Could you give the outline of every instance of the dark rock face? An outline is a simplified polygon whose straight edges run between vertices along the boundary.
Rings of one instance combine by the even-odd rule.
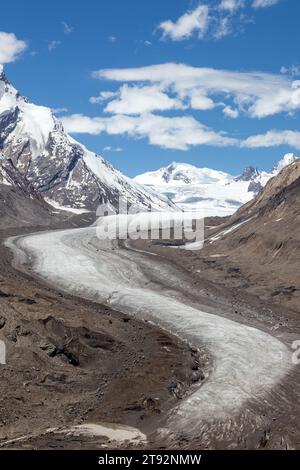
[[[250,181],[254,179],[258,176],[259,176],[259,171],[253,167],[251,166],[247,166],[243,171],[241,175],[236,178],[236,181]]]
[[[33,159],[29,140],[22,140],[16,145],[4,144],[0,165],[11,181],[21,187],[29,187],[43,196],[55,201],[60,205],[91,210],[95,210],[100,203],[108,202],[115,206],[121,191],[107,185],[89,169],[83,158],[84,152],[80,147],[74,144],[68,144],[67,139],[64,135],[62,130],[55,130],[50,134],[46,147],[47,155],[43,154]],[[123,196],[127,193],[132,202],[138,202],[147,203],[147,196],[138,194],[138,190],[134,191],[126,181],[118,177]],[[107,171],[117,174],[116,170],[107,166]],[[9,134],[8,128],[3,126],[2,133]],[[11,129],[13,129],[14,121],[8,121]]]
[[[256,194],[260,192],[263,188],[262,184],[259,180],[260,172],[252,166],[247,166],[243,171],[241,175],[236,178],[235,181],[240,181],[249,182],[248,191],[248,192],[252,192]]]
[[[176,168],[176,164],[170,164],[166,169],[162,177],[165,182],[167,183],[171,181],[171,180],[178,181],[182,181],[186,184],[190,184],[192,182],[191,181],[184,173],[180,171]]]
[[[49,199],[61,206],[66,206],[79,209],[96,210],[100,203],[107,203],[116,208],[120,196],[127,199],[130,204],[147,207],[151,204],[162,207],[170,205],[158,196],[148,191],[124,176],[101,157],[94,154],[68,136],[65,132],[61,123],[54,117],[49,109],[31,104],[15,90],[2,72],[0,76],[0,184],[4,179],[9,183],[32,193],[33,196],[40,195],[45,199]]]
[[[13,130],[15,129],[18,117],[19,109],[16,107],[13,111],[9,111],[5,112],[0,115],[0,149],[2,149],[4,145],[4,143],[6,139]]]
[[[259,193],[263,188],[262,184],[258,181],[251,181],[248,188],[248,192]]]

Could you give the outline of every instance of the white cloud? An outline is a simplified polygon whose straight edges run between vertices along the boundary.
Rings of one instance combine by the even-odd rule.
[[[63,107],[59,108],[53,108],[51,109],[52,113],[57,114],[65,113],[68,112],[68,109]]]
[[[63,21],[62,23],[64,34],[67,34],[65,35],[71,34],[74,30],[74,28],[67,23]]]
[[[233,12],[239,9],[244,7],[245,3],[244,0],[222,0],[219,6],[219,9],[222,10]]]
[[[181,109],[183,106],[180,100],[172,98],[160,90],[158,86],[129,86],[126,84],[120,88],[116,98],[108,103],[104,110],[105,112],[115,114],[141,114],[157,110],[166,111],[164,110]]]
[[[118,42],[117,41],[117,37],[113,35],[112,35],[108,37],[109,42],[114,43]]]
[[[254,9],[255,8],[263,8],[272,6],[278,3],[279,3],[280,0],[254,0],[252,5]]]
[[[280,73],[285,74],[292,76],[300,76],[300,65],[294,64],[288,67],[282,66],[280,70]]]
[[[48,49],[50,52],[56,49],[61,43],[61,41],[57,40],[53,40],[51,41],[50,41],[48,45]]]
[[[229,35],[241,30],[241,25],[254,20],[248,14],[248,12],[245,7],[249,4],[255,9],[272,6],[281,0],[221,0],[218,2],[206,2],[197,6],[195,9],[187,11],[175,21],[169,19],[160,23],[157,29],[162,31],[162,39],[168,38],[174,41],[180,41],[188,39],[197,34],[198,38],[202,39],[206,38],[219,40]],[[239,11],[244,9],[244,12]]]
[[[300,131],[283,130],[285,131],[275,130],[271,130],[267,132],[268,133],[252,136],[241,143],[242,147],[254,148],[265,147],[273,147],[283,145],[287,145],[295,148],[300,149]]]
[[[188,109],[199,110],[208,110],[218,107],[225,117],[236,119],[243,113],[252,118],[260,118],[282,112],[289,114],[300,109],[300,82],[287,75],[258,72],[243,72],[194,67],[183,64],[168,63],[137,68],[99,70],[92,73],[95,78],[121,82],[120,88],[116,91],[103,91],[96,97],[92,97],[90,101],[96,103],[105,103],[104,112],[110,114],[97,117],[90,117],[79,114],[64,116],[62,120],[68,132],[94,134],[125,135],[136,139],[147,138],[150,144],[169,149],[186,150],[193,146],[207,145],[214,146],[231,146],[252,148],[285,145],[300,148],[300,132],[287,130],[283,131],[271,130],[265,134],[251,136],[244,140],[234,138],[223,132],[210,129],[191,115],[158,115],[153,112],[174,110],[187,112]],[[109,151],[117,151],[111,147]]]
[[[288,88],[283,87],[279,88],[277,94],[273,89],[270,93],[266,93],[259,98],[249,109],[250,114],[254,117],[265,117],[277,114],[281,112],[285,112],[292,113],[300,108],[300,82],[296,81],[292,82]]]
[[[133,116],[117,115],[105,118],[101,117],[92,118],[78,114],[64,117],[62,121],[67,131],[71,133],[87,133],[96,135],[105,132],[112,135],[118,135],[126,134],[135,138],[148,138],[150,144],[159,146],[163,148],[185,150],[192,146],[203,145],[225,146],[232,145],[238,145],[238,140],[229,137],[224,133],[214,131],[205,126],[191,116],[175,117],[170,117],[160,116],[149,113],[138,116]]]
[[[261,118],[283,112],[290,113],[300,109],[300,82],[294,81],[288,76],[259,72],[240,72],[188,66],[184,64],[168,63],[138,68],[120,69],[106,69],[97,71],[93,73],[94,78],[105,79],[120,82],[126,82],[146,86],[157,86],[165,95],[169,94],[172,99],[186,100],[185,105],[195,109],[210,109],[220,104],[216,100],[216,96],[223,95],[224,107],[229,106],[253,118]],[[161,109],[157,107],[152,109]]]
[[[235,119],[239,117],[239,113],[238,109],[234,109],[229,106],[225,106],[223,110],[223,112],[225,116],[230,118]]]
[[[67,132],[74,133],[82,133],[87,134],[96,135],[100,134],[105,131],[105,126],[102,121],[102,118],[92,118],[85,116],[81,114],[76,114],[60,118]]]
[[[115,147],[107,146],[103,148],[103,151],[114,152],[122,152],[123,150],[123,148],[119,147]]]
[[[171,20],[164,21],[160,23],[159,27],[163,32],[163,38],[170,37],[172,40],[177,41],[183,40],[188,38],[195,32],[197,32],[199,37],[203,37],[207,30],[209,21],[209,7],[206,5],[199,5],[196,9],[189,11],[181,16],[175,23]]]
[[[186,89],[178,90],[178,95],[182,101],[182,102],[186,103],[186,107],[189,107],[196,110],[200,110],[204,111],[213,109],[217,104],[209,97],[207,95],[203,89],[199,88],[194,88],[190,90]]]
[[[222,39],[222,38],[231,34],[232,29],[231,28],[231,18],[228,16],[224,16],[226,17],[221,18],[217,21],[213,35],[215,39]]]
[[[90,103],[95,104],[99,104],[109,100],[110,99],[111,99],[117,95],[117,93],[108,91],[102,91],[98,96],[89,98]]]
[[[152,42],[148,40],[145,40],[144,43],[144,45],[150,47],[148,46],[152,46]]]
[[[16,35],[12,33],[0,32],[0,64],[3,64],[13,62],[19,57],[22,52],[24,52],[27,47],[27,43],[25,41],[17,39]]]
[[[100,134],[104,132],[111,135],[121,135],[126,134],[135,138],[148,138],[150,144],[168,149],[187,150],[192,146],[208,145],[221,147],[232,146],[239,146],[243,148],[263,148],[287,145],[296,149],[300,149],[300,132],[289,130],[271,130],[263,134],[251,136],[242,141],[231,137],[222,132],[215,132],[202,124],[191,116],[177,117],[170,117],[158,116],[151,113],[139,116],[133,116],[117,115],[105,118],[98,117],[92,118],[78,114],[61,118],[66,130],[71,133],[84,133],[96,135]],[[122,151],[108,146],[104,150],[109,151]]]

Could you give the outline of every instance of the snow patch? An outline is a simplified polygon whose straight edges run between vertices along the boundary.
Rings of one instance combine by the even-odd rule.
[[[113,424],[104,423],[102,424],[84,424],[71,427],[65,430],[60,431],[63,433],[80,436],[80,435],[104,437],[119,444],[124,443],[135,443],[137,444],[146,443],[147,441],[146,435],[144,434],[136,428],[128,426]]]
[[[253,217],[233,225],[227,229],[224,230],[220,232],[215,236],[209,238],[209,243],[211,244],[216,241],[222,238],[230,233],[234,232],[236,230],[240,227],[254,219],[254,218],[258,216],[253,216]]]
[[[88,213],[91,212],[85,209],[74,208],[63,206],[62,206],[55,201],[51,200],[52,199],[45,197],[47,198],[44,198],[47,203],[56,209],[63,211],[70,212],[75,214],[79,214]]]

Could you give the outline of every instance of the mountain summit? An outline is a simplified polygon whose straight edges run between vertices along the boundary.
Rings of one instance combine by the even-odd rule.
[[[286,153],[283,158],[279,161],[275,167],[274,166],[273,172],[276,175],[284,168],[289,165],[295,162],[298,158],[294,153]]]
[[[114,207],[118,204],[119,195],[125,198],[132,204],[147,208],[151,204],[158,209],[163,209],[172,204],[163,196],[156,195],[149,189],[144,188],[123,175],[101,157],[90,151],[64,132],[63,126],[53,115],[49,108],[32,104],[13,87],[6,77],[1,66],[0,71],[0,183],[17,186],[40,195],[47,201],[57,207],[85,210],[95,210],[100,203],[107,203]]]
[[[276,175],[284,168],[297,160],[297,157],[293,154],[286,154],[278,163],[271,172],[260,171],[251,166],[247,166],[239,177],[227,173],[207,168],[199,168],[189,164],[183,163],[173,163],[166,167],[155,171],[142,174],[136,177],[135,181],[169,198],[183,210],[202,210],[206,216],[225,216],[233,214],[238,208],[252,199],[255,195],[259,193],[269,180]]]
[[[241,175],[239,175],[236,179],[236,181],[252,181],[258,177],[259,175],[259,171],[252,166],[247,166],[243,171]]]

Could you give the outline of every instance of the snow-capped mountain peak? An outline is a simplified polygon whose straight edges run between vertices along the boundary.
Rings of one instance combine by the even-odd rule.
[[[21,139],[27,138],[30,147],[31,157],[34,158],[43,153],[49,138],[50,133],[61,127],[49,108],[32,104],[13,87],[8,80],[3,70],[0,76],[0,114],[2,122],[5,124],[4,120],[5,116],[15,118],[11,123],[14,128],[7,128],[6,144],[14,143]]]
[[[252,181],[258,177],[259,175],[259,171],[255,168],[252,166],[247,166],[243,171],[237,178],[236,176],[236,181]]]
[[[208,183],[214,183],[218,181],[223,181],[225,184],[231,180],[232,176],[224,172],[219,171],[207,168],[198,168],[190,164],[173,162],[169,165],[156,171],[145,173],[134,178],[138,182],[141,184],[150,185],[155,185],[157,184],[162,185],[166,184],[172,186]]]
[[[59,206],[80,209],[95,210],[100,203],[107,202],[113,206],[117,205],[119,197],[123,196],[131,204],[147,207],[151,204],[158,209],[163,209],[172,205],[170,199],[184,210],[203,208],[207,215],[230,215],[242,204],[249,201],[267,182],[287,165],[297,160],[294,154],[287,154],[278,163],[271,173],[259,171],[252,167],[247,167],[240,176],[236,177],[227,173],[207,168],[199,168],[186,163],[173,163],[164,168],[138,176],[133,180],[124,176],[101,157],[90,151],[65,133],[62,125],[53,115],[49,108],[32,104],[11,85],[0,66],[0,183],[16,185],[30,190]]]
[[[288,153],[284,155],[284,156],[277,164],[274,168],[273,171],[275,174],[279,173],[282,169],[291,164],[295,162],[298,158],[294,153]]]
[[[239,207],[249,201],[264,187],[268,180],[276,175],[286,166],[292,163],[298,158],[293,154],[287,154],[282,158],[271,172],[261,171],[251,166],[247,166],[239,176],[234,176],[228,173],[206,168],[199,168],[189,164],[183,163],[173,163],[166,167],[152,172],[145,173],[136,177],[134,180],[172,199],[174,203],[184,210],[203,210],[204,214],[208,216],[221,216],[230,215],[236,211]]]
[[[9,183],[29,190],[41,195],[48,201],[52,201],[57,206],[79,209],[95,210],[101,202],[117,207],[120,195],[131,204],[147,208],[151,205],[158,209],[163,209],[174,205],[166,197],[155,194],[150,188],[146,189],[122,174],[101,157],[90,151],[65,133],[63,126],[54,116],[49,108],[32,104],[15,89],[6,78],[2,68],[0,68],[0,183]]]

